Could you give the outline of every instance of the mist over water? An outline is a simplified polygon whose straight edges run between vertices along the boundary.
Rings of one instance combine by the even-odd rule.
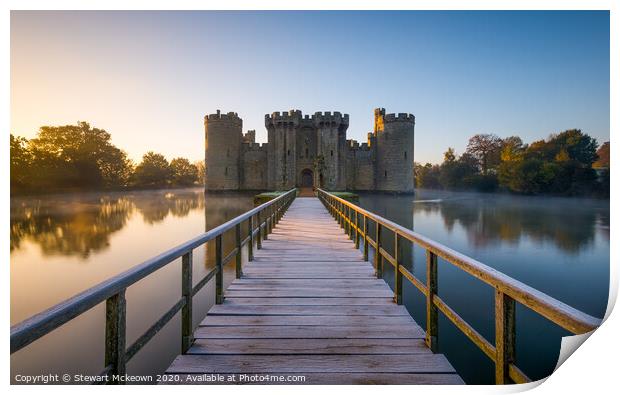
[[[199,189],[53,195],[11,198],[11,324],[16,323],[248,210],[253,207],[252,194],[239,193],[206,195]],[[418,190],[415,196],[360,195],[361,206],[472,257],[589,314],[602,317],[606,308],[609,282],[609,201],[577,198],[549,198]],[[65,373],[97,374],[103,367],[104,331],[104,307],[100,305],[10,357],[12,374]],[[180,298],[181,262],[174,262],[128,289],[128,346]],[[492,343],[494,339],[493,289],[441,260],[439,264],[439,294],[443,300]],[[534,379],[550,374],[557,360],[561,337],[568,334],[525,308],[517,307],[517,365]],[[440,318],[439,348],[468,383],[492,383],[493,363],[444,318]],[[180,322],[177,316],[128,364],[129,374],[154,374],[163,372],[180,350]],[[404,285],[405,305],[420,325],[425,326],[425,303],[422,295],[405,280]],[[423,249],[402,245],[404,262],[421,281],[425,278],[425,258]],[[196,325],[213,303],[214,286],[211,281],[194,299],[194,318]],[[213,267],[213,254],[203,247],[194,251],[194,284]],[[225,251],[232,250],[234,234],[223,238]],[[227,265],[224,285],[234,278],[233,265]],[[392,286],[394,274],[387,263],[384,278]],[[391,252],[391,235],[383,235],[387,250]]]

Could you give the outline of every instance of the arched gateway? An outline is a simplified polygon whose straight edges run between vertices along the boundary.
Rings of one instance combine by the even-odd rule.
[[[301,173],[301,183],[300,187],[305,188],[312,188],[314,184],[313,174],[312,170],[308,169],[304,169]]]

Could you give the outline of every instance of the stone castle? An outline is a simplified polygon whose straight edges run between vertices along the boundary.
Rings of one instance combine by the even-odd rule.
[[[241,118],[235,112],[210,114],[204,118],[205,142],[206,189],[211,191],[222,190],[286,190],[294,187],[307,188],[321,187],[328,190],[377,191],[408,193],[413,192],[414,131],[415,117],[408,113],[386,114],[384,108],[374,109],[374,130],[368,134],[368,142],[360,144],[354,140],[347,140],[346,133],[349,123],[349,115],[338,112],[316,112],[313,116],[303,115],[298,109],[282,113],[265,114],[265,125],[268,132],[268,142],[261,144],[255,143],[255,130],[250,130],[243,134]]]

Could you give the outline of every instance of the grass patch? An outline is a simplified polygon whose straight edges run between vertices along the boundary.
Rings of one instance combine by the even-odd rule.
[[[254,196],[254,202],[255,206],[257,206],[263,204],[280,196],[284,194],[289,191],[271,191],[269,192],[265,192],[258,194]]]

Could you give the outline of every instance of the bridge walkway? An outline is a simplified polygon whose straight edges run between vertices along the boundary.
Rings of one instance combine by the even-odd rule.
[[[168,374],[180,375],[186,383],[205,383],[204,374],[236,375],[233,383],[298,384],[463,384],[462,380],[444,356],[430,351],[424,341],[425,333],[403,306],[393,303],[393,292],[384,280],[376,278],[374,270],[317,198],[297,197],[259,250],[254,251],[254,260],[243,266],[243,276],[233,281],[226,290],[224,303],[213,306],[194,333],[195,341],[186,354],[178,356],[167,370]],[[264,382],[264,375],[272,376]]]

